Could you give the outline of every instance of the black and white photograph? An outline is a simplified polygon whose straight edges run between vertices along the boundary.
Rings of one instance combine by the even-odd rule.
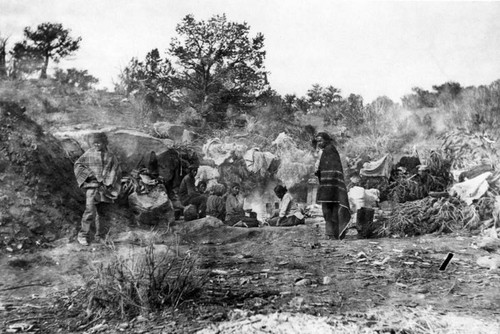
[[[0,333],[159,334],[383,334],[500,334],[500,1],[189,0],[0,0]]]

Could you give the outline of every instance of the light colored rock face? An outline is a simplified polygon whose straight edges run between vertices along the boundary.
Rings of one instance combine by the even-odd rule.
[[[181,142],[184,143],[190,143],[196,138],[196,134],[192,131],[186,130],[186,128],[183,132],[182,138]]]
[[[120,162],[124,171],[130,171],[135,168],[140,164],[148,165],[149,160],[149,156],[152,151],[161,154],[173,145],[173,141],[168,139],[159,139],[142,132],[133,130],[110,128],[95,130],[77,130],[54,133],[55,137],[61,140],[71,138],[77,141],[83,151],[89,149],[91,145],[90,140],[92,134],[99,132],[103,132],[107,134],[109,144],[107,148],[116,155]]]
[[[153,125],[154,131],[161,137],[170,139],[177,143],[188,143],[193,141],[195,137],[195,133],[184,128],[184,126],[170,123],[166,122],[158,122]]]

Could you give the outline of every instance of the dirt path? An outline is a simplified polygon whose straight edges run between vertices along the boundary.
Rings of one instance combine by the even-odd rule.
[[[168,332],[192,332],[220,322],[279,312],[320,316],[369,327],[378,326],[401,326],[396,320],[392,325],[371,319],[369,313],[388,314],[396,310],[408,314],[427,312],[434,317],[457,323],[466,319],[464,326],[484,325],[483,332],[500,328],[497,321],[500,317],[500,274],[477,266],[476,259],[488,253],[476,247],[478,237],[452,235],[436,235],[402,239],[384,239],[332,241],[322,239],[323,226],[320,221],[311,219],[305,225],[289,228],[210,228],[192,231],[176,238],[179,251],[198,251],[201,258],[201,268],[209,273],[210,280],[201,298],[194,303],[184,315],[174,317],[177,322]],[[63,327],[43,319],[43,305],[49,305],[52,293],[71,293],[83,285],[93,266],[108,259],[112,251],[106,247],[85,247],[62,240],[53,244],[53,248],[43,249],[35,253],[4,253],[0,259],[0,312],[6,329],[31,314],[33,319],[27,322],[41,334]],[[144,249],[134,241],[149,234],[145,231],[132,231],[116,236],[115,251],[130,256]],[[165,316],[148,323],[147,332],[159,333],[169,328]],[[455,253],[452,260],[444,272],[438,269],[449,252]],[[83,327],[74,326],[72,332],[83,332],[93,326]],[[113,334],[120,321],[106,329]],[[174,239],[167,237],[167,244]],[[164,243],[156,247],[167,247]]]

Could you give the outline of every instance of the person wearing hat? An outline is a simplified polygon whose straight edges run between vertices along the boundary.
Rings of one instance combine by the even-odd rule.
[[[333,143],[333,139],[325,132],[318,133],[313,141],[313,146],[322,150],[317,166],[316,176],[318,177],[319,185],[317,193],[317,203],[322,205],[322,209],[325,222],[325,234],[328,239],[343,239],[351,216],[347,190],[345,183],[341,160],[338,152]]]
[[[112,203],[117,199],[121,189],[121,169],[117,159],[107,148],[108,140],[105,133],[97,133],[92,135],[91,139],[92,147],[83,154],[74,164],[74,173],[79,187],[85,191],[86,197],[86,203],[84,212],[82,217],[80,230],[77,239],[80,244],[85,245],[89,245],[89,236],[91,224],[95,223],[96,232],[94,242],[101,242],[105,232],[102,225],[102,219],[105,215],[105,203]]]

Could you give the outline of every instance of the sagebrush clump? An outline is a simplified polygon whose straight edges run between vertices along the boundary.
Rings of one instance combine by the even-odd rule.
[[[125,258],[114,252],[114,256],[108,264],[101,264],[95,268],[93,275],[88,287],[90,292],[87,309],[87,313],[100,313],[127,318],[162,310],[169,307],[176,308],[185,300],[194,298],[200,294],[206,281],[205,276],[198,271],[197,257],[191,253],[180,255],[169,248],[165,251],[157,251],[152,243],[144,249],[144,253]]]

